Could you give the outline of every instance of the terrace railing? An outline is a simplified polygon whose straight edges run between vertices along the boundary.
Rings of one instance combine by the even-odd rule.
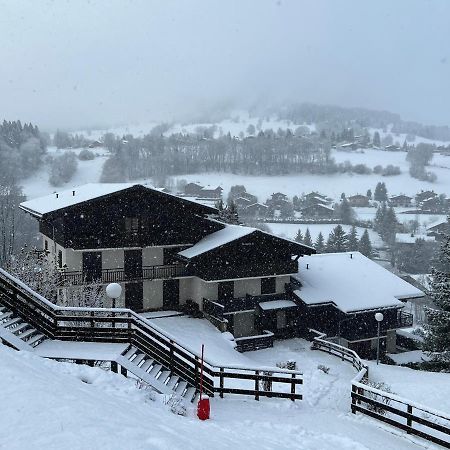
[[[196,387],[200,388],[200,373],[201,359],[200,354],[178,343],[175,338],[133,311],[121,308],[81,308],[63,307],[55,305],[0,268],[0,302],[12,310],[49,338],[66,341],[111,342],[129,343],[167,367],[173,372]],[[293,400],[302,400],[302,395],[296,388],[303,383],[302,375],[299,371],[269,367],[252,367],[245,365],[224,365],[209,359],[204,361],[203,374],[203,384],[205,392],[211,396],[217,393],[222,397],[226,394],[252,395],[256,399],[263,397],[287,398]]]
[[[127,273],[124,268],[106,269],[102,269],[101,276],[97,279],[93,280],[87,277],[87,275],[81,271],[61,271],[61,280],[63,284],[72,285],[80,285],[89,282],[107,283],[116,282],[136,281],[141,280],[167,279],[184,277],[190,275],[189,271],[186,267],[179,265],[163,265],[159,266],[144,266],[137,273],[131,274]]]
[[[430,408],[380,389],[370,386],[369,381],[369,368],[354,351],[324,339],[326,335],[315,330],[309,330],[316,335],[312,343],[312,349],[318,349],[341,358],[342,360],[349,361],[358,372],[352,381],[351,388],[351,410],[354,415],[358,412],[405,431],[409,434],[425,439],[446,448],[450,448],[450,415]]]

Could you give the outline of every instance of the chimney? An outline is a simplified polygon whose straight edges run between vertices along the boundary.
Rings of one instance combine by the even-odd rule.
[[[72,193],[73,196],[75,196],[75,190],[73,190]]]

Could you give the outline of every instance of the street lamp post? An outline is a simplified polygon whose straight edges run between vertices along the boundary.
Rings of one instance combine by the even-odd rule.
[[[116,306],[116,299],[119,298],[122,292],[122,287],[117,283],[111,283],[107,285],[106,289],[106,293],[109,298],[111,298],[112,302],[112,308],[114,309]],[[112,325],[113,329],[115,327],[115,323],[113,319]],[[114,317],[116,313],[112,312],[112,317]]]
[[[378,312],[378,313],[375,314],[375,318],[378,324],[377,337],[377,365],[379,364],[380,346],[380,338],[381,322],[382,322],[384,318],[383,314]]]

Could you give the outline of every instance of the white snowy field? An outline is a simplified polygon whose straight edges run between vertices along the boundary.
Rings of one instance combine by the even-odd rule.
[[[211,401],[211,421],[201,422],[196,419],[193,406],[189,406],[187,417],[175,416],[163,405],[159,396],[152,402],[144,390],[136,389],[133,381],[100,369],[45,360],[26,352],[17,352],[0,345],[0,372],[2,399],[0,403],[0,448],[11,450],[23,450],[31,448],[39,450],[82,449],[136,450],[143,449],[228,449],[232,448],[267,449],[333,450],[338,449],[365,450],[378,449],[393,450],[435,448],[431,445],[360,415],[352,415],[349,411],[349,380],[354,372],[348,364],[332,361],[329,355],[313,352],[310,361],[304,360],[305,376],[305,400],[293,403],[287,400],[268,399],[259,401],[227,396],[223,399],[215,398]],[[257,358],[265,361],[282,359],[302,350],[302,340],[289,341],[290,349],[278,348],[257,352]],[[325,374],[316,367],[319,362],[331,366],[329,374]]]
[[[209,173],[178,175],[173,177],[174,182],[181,179],[215,187],[219,185],[223,188],[226,196],[233,185],[243,184],[249,192],[255,194],[260,202],[264,202],[273,192],[280,191],[291,197],[316,190],[338,201],[343,191],[348,196],[360,193],[365,194],[368,189],[374,190],[377,183],[381,181],[386,183],[389,195],[404,193],[413,196],[422,189],[431,189],[450,196],[450,156],[434,155],[432,163],[441,166],[428,168],[437,174],[438,178],[435,184],[410,178],[405,152],[387,152],[379,150],[365,150],[365,153],[349,152],[341,152],[333,150],[332,155],[338,161],[350,160],[352,164],[363,163],[373,168],[377,163],[385,166],[389,164],[399,165],[403,171],[399,176],[385,177],[375,174],[366,175],[348,174],[319,175],[307,174],[297,174],[274,176],[259,176],[239,175],[227,173]],[[93,149],[94,153],[98,155],[93,161],[79,161],[77,171],[72,180],[62,187],[57,188],[48,184],[48,166],[44,165],[31,177],[21,182],[25,193],[29,199],[53,192],[78,186],[86,183],[99,181],[103,165],[107,157],[107,152],[102,149]],[[49,147],[48,152],[51,156],[61,154],[67,150],[58,150],[54,147]],[[151,183],[151,179],[133,180],[137,183],[144,182]],[[82,149],[72,150],[78,154]]]

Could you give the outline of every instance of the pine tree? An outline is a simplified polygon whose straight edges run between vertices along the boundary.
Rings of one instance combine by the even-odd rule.
[[[384,182],[378,182],[376,186],[374,193],[374,200],[383,202],[388,200],[387,192],[387,189]]]
[[[358,239],[357,231],[355,226],[352,226],[350,233],[348,235],[348,250],[351,251],[357,251],[359,242]]]
[[[336,209],[336,213],[341,221],[345,224],[350,224],[354,222],[355,214],[353,209],[350,205],[346,197],[344,197],[341,202]]]
[[[358,251],[364,255],[370,258],[374,256],[374,253],[371,241],[367,229],[365,229],[365,230],[361,237],[359,241],[358,247]]]
[[[372,193],[371,189],[368,189],[366,194],[370,201],[372,198]]]
[[[322,232],[319,232],[319,233],[315,242],[314,246],[316,250],[317,253],[323,253],[325,250],[325,243],[324,238]]]
[[[430,352],[435,360],[442,361],[450,364],[450,235],[446,235],[442,242],[435,266],[432,270],[431,275],[431,286],[429,294],[433,300],[438,309],[426,308],[426,314],[428,321],[424,345],[424,350]]]
[[[381,145],[381,142],[380,135],[378,131],[375,131],[373,138],[373,146],[378,147],[382,146]]]
[[[331,232],[327,241],[326,248],[326,252],[344,252],[348,250],[348,238],[346,234],[341,225],[337,225]]]
[[[382,229],[380,233],[382,237],[386,242],[391,243],[395,240],[395,236],[398,226],[398,221],[393,207],[391,207],[386,210],[386,213],[384,217]]]
[[[297,235],[295,237],[295,241],[299,243],[303,243],[304,238],[303,237],[303,233],[302,235],[301,229],[298,229]]]
[[[383,202],[382,206],[377,208],[373,226],[374,230],[381,234],[382,231],[387,209],[386,204]]]
[[[309,229],[310,228],[307,228],[305,234],[303,241],[303,245],[304,244],[311,247],[313,246],[313,244],[311,236]]]

